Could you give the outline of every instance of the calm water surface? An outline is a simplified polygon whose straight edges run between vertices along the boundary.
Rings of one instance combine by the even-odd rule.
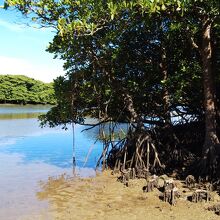
[[[94,168],[102,149],[101,143],[94,144],[97,134],[97,130],[81,131],[86,127],[75,125],[74,137],[71,126],[67,131],[57,128],[40,128],[37,116],[48,111],[49,106],[34,106],[28,105],[24,106],[6,105],[0,105],[0,193],[1,197],[0,202],[0,219],[4,220],[13,219],[23,219],[25,215],[32,213],[39,213],[47,207],[47,202],[38,201],[36,195],[40,188],[40,181],[47,181],[49,177],[58,177],[64,173],[70,177],[74,175],[86,176],[95,175]],[[76,167],[73,166],[73,136],[75,140],[75,149],[74,154],[76,157]],[[88,152],[90,157],[87,158]]]

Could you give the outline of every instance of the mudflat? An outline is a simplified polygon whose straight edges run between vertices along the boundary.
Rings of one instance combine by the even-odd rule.
[[[117,176],[107,171],[105,173],[99,174],[95,177],[82,179],[78,178],[74,179],[69,179],[64,176],[55,179],[51,178],[46,182],[42,184],[42,191],[37,193],[38,200],[48,200],[50,208],[46,214],[41,213],[41,216],[30,216],[30,219],[42,219],[77,220],[128,220],[143,220],[147,219],[158,220],[169,220],[173,219],[180,220],[218,220],[220,217],[212,211],[208,211],[207,208],[212,205],[220,202],[219,196],[215,193],[214,198],[216,200],[209,202],[193,203],[185,199],[186,189],[182,186],[181,181],[177,182],[181,195],[174,207],[160,199],[161,192],[156,189],[152,192],[144,193],[142,189],[146,184],[146,180],[142,179],[130,180],[128,187],[117,181]],[[28,217],[24,219],[29,219]]]

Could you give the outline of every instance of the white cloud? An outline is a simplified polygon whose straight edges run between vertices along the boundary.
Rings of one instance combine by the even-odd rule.
[[[46,32],[46,33],[55,31],[56,30],[51,27],[42,27],[36,24],[32,23],[28,23],[27,21],[19,22],[9,22],[5,20],[1,19],[0,20],[0,27],[6,28],[11,31],[18,32],[32,31],[41,32]]]
[[[23,31],[23,26],[18,24],[8,22],[4,20],[0,19],[0,26],[8,29],[12,31],[17,31],[15,32],[22,31]]]
[[[23,75],[46,82],[52,82],[57,76],[64,75],[64,72],[62,68],[62,61],[58,60],[51,60],[51,61],[47,66],[46,64],[40,65],[24,59],[13,57],[0,56],[0,74],[1,74]]]

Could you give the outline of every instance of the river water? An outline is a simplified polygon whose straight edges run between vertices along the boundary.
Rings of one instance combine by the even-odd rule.
[[[60,128],[40,128],[37,118],[38,114],[46,113],[50,107],[48,106],[28,105],[24,106],[10,105],[0,105],[0,196],[0,219],[4,220],[15,219],[24,219],[25,216],[31,213],[39,213],[48,207],[47,201],[38,201],[37,194],[40,190],[40,183],[46,181],[50,178],[56,178],[63,174],[70,177],[76,176],[86,176],[95,175],[94,168],[102,150],[102,146],[100,142],[95,142],[98,131],[95,129],[82,132],[85,126],[74,125],[74,136],[71,125],[67,131]],[[75,155],[76,163],[75,167],[73,163],[73,155]],[[73,142],[75,151],[73,151]]]

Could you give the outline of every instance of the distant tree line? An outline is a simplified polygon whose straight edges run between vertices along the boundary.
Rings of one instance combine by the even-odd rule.
[[[25,104],[54,104],[56,103],[54,95],[53,83],[44,83],[40,81],[21,75],[0,75],[0,103],[4,103]]]

